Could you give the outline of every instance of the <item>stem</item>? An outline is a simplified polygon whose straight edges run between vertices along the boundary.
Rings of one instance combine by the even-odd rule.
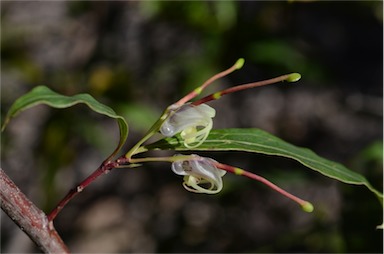
[[[196,158],[196,156],[194,155],[176,155],[178,156],[162,157],[151,157],[141,158],[137,158],[133,159],[132,157],[129,161],[130,163],[134,163],[151,162],[173,162],[181,160],[190,160]]]
[[[47,218],[46,214],[34,205],[5,173],[0,167],[0,192],[1,208],[30,238],[33,242],[37,244],[44,253],[69,253],[69,251],[57,232]]]
[[[196,106],[209,101],[218,99],[224,95],[227,94],[240,91],[247,89],[268,85],[287,80],[288,79],[293,75],[291,74],[287,74],[281,76],[266,80],[255,82],[245,84],[232,87],[209,95],[199,100],[192,103],[192,104]]]
[[[76,195],[83,191],[86,187],[94,181],[100,176],[109,172],[114,168],[122,168],[126,166],[125,163],[133,164],[137,163],[148,162],[157,162],[155,161],[162,162],[160,161],[167,162],[173,162],[179,160],[186,160],[190,159],[195,156],[189,155],[177,155],[179,156],[163,157],[158,157],[138,158],[134,159],[123,156],[118,159],[114,162],[108,162],[104,163],[98,168],[90,175],[74,188],[69,191],[68,193],[58,204],[48,215],[48,221],[52,222],[69,201],[73,199]]]
[[[133,147],[126,153],[125,158],[129,160],[131,159],[131,158],[135,153],[138,148],[146,141],[151,137],[153,136],[155,132],[157,132],[160,128],[160,127],[167,118],[169,113],[171,110],[173,106],[172,104],[171,106],[166,109],[161,116],[152,126],[141,140],[137,143],[136,143],[134,147]]]
[[[274,184],[268,180],[262,177],[252,173],[239,168],[234,167],[224,164],[218,163],[214,165],[219,168],[235,174],[244,176],[260,182],[261,182],[269,187],[283,195],[297,203],[306,211],[308,212],[312,212],[313,208],[313,207],[309,202],[299,198],[291,194]]]
[[[59,212],[64,208],[66,204],[91,183],[103,174],[106,174],[114,168],[120,168],[125,166],[122,164],[131,163],[131,164],[136,163],[148,161],[155,161],[155,159],[148,158],[138,159],[131,159],[131,156],[135,154],[136,150],[147,140],[152,137],[154,133],[158,131],[159,127],[166,119],[171,108],[167,108],[159,119],[150,129],[144,137],[133,147],[128,151],[126,155],[119,158],[113,162],[107,160],[103,162],[103,164],[84,180],[74,188],[69,191],[68,193],[48,215],[48,219],[50,222],[54,220]],[[163,159],[165,161],[170,161],[170,159],[167,160]],[[162,159],[157,160],[161,161]]]
[[[209,85],[213,83],[215,81],[231,73],[236,70],[241,68],[244,63],[244,59],[240,58],[234,65],[226,70],[219,73],[210,78],[206,81],[201,86],[197,88],[181,99],[177,102],[174,104],[180,106],[184,104],[197,96]]]
[[[104,164],[103,164],[84,180],[74,188],[69,191],[68,193],[58,204],[48,215],[48,219],[50,222],[54,220],[59,212],[63,209],[66,204],[71,200],[79,193],[91,183],[103,174],[105,174],[112,170],[114,168],[120,166],[115,162],[109,162]]]

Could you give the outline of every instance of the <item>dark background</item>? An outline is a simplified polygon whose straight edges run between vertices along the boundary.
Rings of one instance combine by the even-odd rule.
[[[293,72],[302,73],[302,80],[291,85],[278,84],[232,94],[209,104],[217,110],[213,128],[253,127],[260,128],[296,145],[308,147],[320,155],[339,162],[367,177],[377,189],[382,190],[382,160],[383,28],[382,1],[326,2],[305,1],[271,2],[250,1],[202,2],[59,2],[21,2],[1,1],[1,110],[2,120],[13,101],[37,85],[45,85],[58,92],[69,95],[85,92],[111,107],[126,118],[131,128],[127,148],[135,144],[166,107],[216,73],[229,67],[240,57],[247,59],[244,67],[212,86],[208,91],[215,91],[238,84],[265,79]],[[382,208],[374,195],[364,187],[343,184],[312,171],[291,160],[269,156],[235,152],[231,153],[200,153],[224,163],[242,167],[263,176],[316,206],[312,214],[304,213],[296,204],[259,183],[240,177],[227,174],[224,178],[224,190],[216,195],[193,194],[182,189],[182,179],[171,172],[169,164],[153,163],[134,170],[115,170],[99,179],[68,204],[55,221],[55,225],[72,252],[354,252],[383,252],[382,231],[374,228],[382,222]],[[69,189],[92,172],[115,147],[119,131],[113,120],[93,113],[83,105],[60,111],[39,106],[18,115],[2,134],[2,168],[39,207],[48,213]],[[38,251],[21,230],[2,212],[1,217],[1,252],[31,252]]]

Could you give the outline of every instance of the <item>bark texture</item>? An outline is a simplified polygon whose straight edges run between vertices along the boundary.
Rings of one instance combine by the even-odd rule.
[[[31,239],[34,242],[38,245],[43,252],[48,253],[69,253],[68,249],[57,232],[54,228],[52,223],[49,223],[46,214],[34,205],[21,191],[15,184],[5,173],[2,168],[0,170],[0,192],[1,208]]]

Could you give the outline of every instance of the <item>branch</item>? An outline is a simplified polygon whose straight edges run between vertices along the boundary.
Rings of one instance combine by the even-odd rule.
[[[40,249],[46,253],[69,253],[68,249],[57,232],[54,228],[52,223],[49,223],[46,214],[34,205],[21,191],[10,178],[6,174],[0,167],[0,194],[1,208],[31,239],[34,242],[40,247]]]

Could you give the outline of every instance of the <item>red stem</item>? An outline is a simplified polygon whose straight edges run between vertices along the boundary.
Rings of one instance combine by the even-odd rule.
[[[211,94],[199,100],[192,103],[192,104],[196,106],[209,101],[214,100],[215,100],[226,94],[227,94],[248,89],[267,85],[276,83],[285,80],[291,75],[287,74],[281,76],[266,80],[255,82],[245,84],[232,87],[229,88],[222,91]]]
[[[217,74],[213,76],[203,83],[198,89],[201,92],[196,92],[196,89],[194,90],[184,97],[177,102],[175,104],[180,106],[184,104],[200,94],[207,86],[211,84],[216,80],[221,78],[229,74],[239,68],[237,66],[236,64],[234,65],[228,69]]]
[[[91,183],[103,174],[105,174],[112,170],[114,168],[119,166],[120,165],[116,162],[104,162],[103,164],[84,180],[74,188],[69,191],[68,193],[58,204],[48,215],[48,219],[50,222],[54,220],[59,212],[63,209],[66,204]]]

